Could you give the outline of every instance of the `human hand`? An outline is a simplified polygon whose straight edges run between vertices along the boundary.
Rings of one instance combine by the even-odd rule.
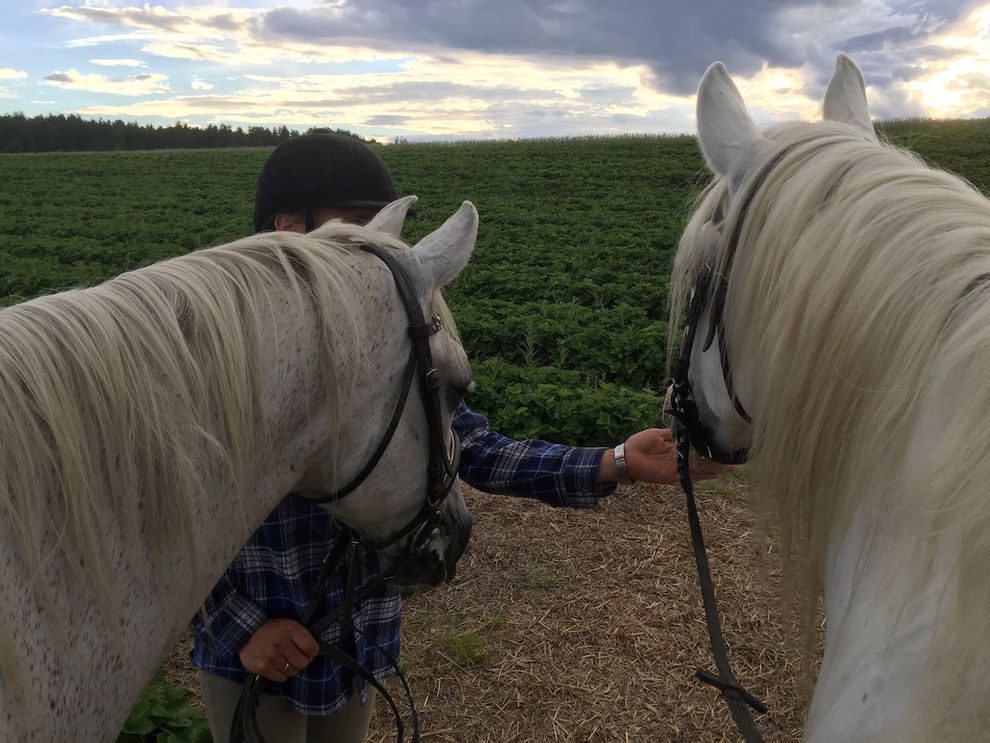
[[[315,639],[303,625],[291,619],[270,619],[264,623],[238,651],[238,657],[246,670],[275,682],[281,682],[296,674],[311,663],[320,650]]]
[[[665,484],[673,484],[679,482],[676,449],[670,429],[651,428],[638,432],[627,439],[624,447],[627,471],[630,478],[637,481]],[[730,470],[727,466],[704,460],[692,450],[690,456],[691,471],[692,479],[699,480],[715,478]],[[610,479],[617,479],[614,462],[614,457],[611,451],[607,451],[601,466],[599,480]]]

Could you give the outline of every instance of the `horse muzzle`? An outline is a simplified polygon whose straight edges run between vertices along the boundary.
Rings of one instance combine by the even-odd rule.
[[[413,593],[451,581],[456,575],[457,562],[467,549],[474,520],[466,508],[441,510],[439,525],[421,539],[412,556],[405,560],[397,572],[396,577],[404,593]]]

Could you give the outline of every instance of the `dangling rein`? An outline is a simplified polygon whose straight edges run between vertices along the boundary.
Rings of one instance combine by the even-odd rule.
[[[742,686],[733,673],[728,662],[727,649],[720,625],[718,608],[691,479],[689,458],[692,445],[704,458],[726,464],[740,464],[749,458],[746,450],[725,451],[715,443],[701,421],[688,376],[691,352],[703,297],[706,293],[700,285],[696,288],[681,349],[681,354],[673,367],[673,385],[669,403],[670,415],[679,422],[674,429],[679,480],[685,494],[694,555],[697,567],[710,643],[719,674],[701,668],[696,671],[697,678],[720,689],[740,732],[747,743],[763,743],[763,739],[755,727],[749,707],[764,715],[768,710],[765,705]],[[723,349],[722,364],[723,376],[736,408],[745,419],[750,419],[732,391],[731,374]],[[720,351],[726,345],[722,341]]]
[[[757,729],[750,713],[750,707],[762,715],[767,712],[766,706],[739,683],[729,665],[726,645],[721,628],[717,603],[690,474],[690,452],[692,444],[705,458],[727,464],[737,464],[747,460],[748,451],[724,451],[714,443],[701,422],[688,377],[689,360],[700,309],[698,298],[704,292],[696,291],[695,301],[691,310],[680,357],[674,365],[673,384],[669,404],[671,416],[679,422],[674,429],[679,480],[685,495],[694,553],[702,596],[709,639],[718,672],[714,674],[706,669],[696,669],[697,679],[720,689],[740,732],[747,743],[763,743],[763,739]],[[727,375],[727,367],[723,363],[723,373]]]
[[[358,661],[340,649],[320,639],[320,635],[334,623],[341,621],[341,641],[346,642],[354,636],[353,609],[365,597],[374,593],[390,576],[380,575],[359,593],[355,590],[358,572],[358,551],[368,548],[374,550],[376,546],[361,542],[351,530],[345,529],[326,558],[300,622],[317,641],[321,653],[378,691],[388,704],[394,716],[398,743],[403,743],[405,730],[400,711],[394,699],[380,681]],[[268,683],[267,679],[255,674],[246,680],[231,723],[230,743],[267,743],[257,725],[255,710]],[[342,606],[336,611],[319,618],[314,616],[320,600],[326,593],[329,579],[342,564],[347,570],[346,586]],[[409,707],[412,725],[412,743],[419,743],[421,734],[418,714],[408,681],[401,670],[397,659],[376,643],[372,643],[394,669],[401,683]]]
[[[742,196],[737,218],[729,230],[723,230],[720,217],[716,219],[720,235],[716,255],[726,254],[724,265],[717,273],[708,264],[695,281],[679,356],[673,364],[673,383],[668,412],[681,424],[674,427],[679,480],[685,494],[694,554],[698,572],[709,638],[718,674],[702,669],[696,671],[697,678],[720,689],[740,732],[748,743],[763,743],[763,738],[757,731],[750,712],[750,707],[762,715],[768,712],[767,707],[740,684],[730,668],[725,640],[721,628],[717,603],[690,475],[689,456],[692,445],[703,458],[725,464],[740,464],[748,460],[748,450],[723,450],[702,423],[689,379],[690,362],[696,331],[707,302],[711,302],[709,323],[702,350],[707,352],[718,335],[720,363],[725,388],[736,412],[744,420],[751,423],[751,418],[736,394],[723,324],[728,282],[744,222],[758,190],[769,174],[792,151],[793,145],[783,149],[765,164]]]
[[[322,654],[376,689],[388,703],[395,718],[398,743],[404,742],[404,724],[394,699],[373,674],[350,655],[319,638],[329,626],[340,621],[343,642],[354,636],[353,611],[355,606],[389,580],[393,580],[405,563],[426,549],[430,539],[437,534],[441,522],[440,509],[456,481],[460,453],[459,438],[452,436],[452,450],[446,451],[440,397],[440,379],[433,361],[429,339],[443,328],[439,315],[427,323],[411,283],[401,263],[389,252],[374,244],[367,243],[359,246],[385,263],[392,275],[409,320],[407,332],[412,344],[397,403],[378,447],[361,471],[346,485],[335,491],[308,498],[312,503],[330,503],[338,501],[354,492],[376,467],[388,447],[397,428],[418,368],[421,394],[428,427],[429,460],[427,466],[427,493],[422,509],[402,528],[381,544],[362,540],[346,527],[326,558],[300,622],[316,640]],[[257,725],[255,710],[267,681],[257,673],[246,680],[231,724],[230,743],[266,743]],[[391,575],[379,574],[360,594],[356,590],[359,550],[380,551],[397,543],[409,536],[404,556]],[[321,597],[326,595],[329,579],[342,563],[347,569],[346,587],[341,608],[318,619],[313,618]],[[371,642],[397,673],[411,711],[412,743],[419,743],[421,734],[418,715],[410,687],[395,658],[378,644]]]
[[[729,664],[726,644],[721,630],[718,608],[689,469],[690,440],[686,428],[680,425],[675,434],[679,480],[685,494],[693,548],[698,573],[711,649],[716,662],[718,675],[702,668],[697,669],[695,673],[698,679],[720,689],[738,729],[747,743],[763,743],[763,739],[756,728],[749,707],[764,715],[769,710],[762,702],[744,688],[736,678]]]

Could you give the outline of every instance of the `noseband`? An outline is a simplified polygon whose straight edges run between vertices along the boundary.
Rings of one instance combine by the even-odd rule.
[[[410,390],[418,368],[422,400],[427,419],[429,452],[426,498],[419,512],[400,530],[383,542],[369,544],[375,550],[384,549],[411,535],[410,544],[391,575],[379,575],[361,590],[357,591],[358,564],[357,553],[365,543],[346,527],[325,560],[300,621],[317,641],[320,652],[377,690],[389,706],[394,715],[399,743],[404,740],[404,725],[397,705],[388,691],[371,672],[344,651],[320,639],[320,635],[333,623],[342,622],[341,640],[351,638],[356,630],[351,613],[358,602],[378,590],[383,583],[394,578],[403,565],[424,551],[432,538],[438,534],[441,521],[440,508],[450,493],[456,479],[460,453],[458,437],[452,434],[449,455],[442,420],[440,393],[441,380],[433,361],[429,339],[443,328],[438,314],[427,324],[412,284],[403,266],[393,254],[374,244],[366,243],[359,247],[380,259],[390,271],[409,320],[407,333],[411,340],[411,348],[393,415],[378,445],[367,463],[351,481],[337,490],[314,497],[304,496],[311,502],[321,504],[338,502],[356,490],[374,470],[390,445],[404,411]],[[254,674],[246,681],[231,724],[230,743],[266,743],[256,723],[254,712],[267,680]],[[347,577],[342,606],[322,617],[315,616],[321,597],[326,593],[331,576],[341,564],[346,565]],[[411,711],[412,741],[420,741],[419,719],[411,691],[396,658],[368,638],[396,670]]]
[[[690,443],[703,458],[725,464],[742,464],[748,460],[748,449],[740,449],[727,451],[721,448],[702,421],[689,379],[690,359],[696,333],[697,324],[702,313],[710,269],[706,269],[706,275],[696,283],[686,325],[679,358],[674,362],[672,370],[672,392],[669,404],[670,414],[678,420]],[[719,319],[718,328],[720,359],[724,382],[737,412],[746,422],[751,422],[751,418],[739,401],[734,391],[722,325]],[[712,316],[709,337],[714,340],[716,321]],[[703,352],[709,349],[711,340],[707,340]]]

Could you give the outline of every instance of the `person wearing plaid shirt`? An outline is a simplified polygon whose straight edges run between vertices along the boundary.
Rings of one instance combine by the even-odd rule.
[[[189,658],[199,672],[210,725],[216,743],[226,743],[241,686],[248,674],[259,674],[272,682],[257,709],[258,726],[268,743],[358,743],[366,738],[375,691],[318,652],[316,642],[299,622],[327,554],[343,529],[325,510],[299,496],[289,495],[268,516],[218,582],[193,621],[194,645]],[[628,438],[618,459],[613,449],[572,447],[540,440],[517,441],[489,429],[487,420],[461,403],[451,424],[462,446],[458,475],[470,485],[485,492],[537,499],[554,506],[590,507],[615,490],[617,481],[677,482],[675,448],[669,429],[647,429]],[[397,195],[389,173],[376,154],[354,138],[314,133],[288,140],[273,151],[261,173],[256,200],[256,230],[273,229],[306,232],[333,218],[364,223]],[[399,656],[401,611],[399,586],[386,580],[353,608],[354,632],[343,642],[340,623],[329,626],[321,638],[350,654],[380,680],[395,671],[387,656]],[[343,565],[332,577],[315,616],[325,615],[341,605],[345,588]],[[380,566],[374,553],[360,556],[358,593],[380,575]],[[336,168],[347,176],[338,180],[316,177],[308,183],[300,163],[323,175]],[[698,478],[716,475],[719,469],[703,464],[697,470]],[[333,194],[338,182],[346,183],[347,194]],[[293,181],[288,187],[279,178],[292,171]],[[309,199],[301,204],[299,192]]]

